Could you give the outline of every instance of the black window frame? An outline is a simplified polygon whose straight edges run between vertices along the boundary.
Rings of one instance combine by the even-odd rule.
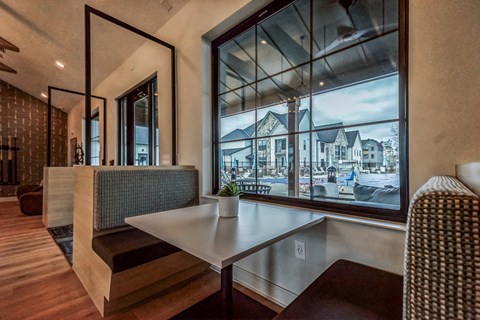
[[[401,170],[399,174],[400,184],[400,208],[396,210],[371,206],[352,205],[323,201],[259,194],[244,194],[242,198],[265,202],[309,208],[371,218],[400,222],[406,222],[409,199],[408,176],[409,169],[408,164],[408,108],[407,104],[408,100],[408,15],[409,7],[408,0],[398,0],[399,10],[398,25],[398,71],[399,93],[399,161]],[[220,142],[218,137],[219,131],[218,120],[219,116],[218,103],[218,62],[219,58],[218,51],[220,46],[262,21],[298,0],[276,0],[258,11],[213,41],[211,45],[212,92],[212,189],[215,194],[220,189]],[[310,10],[310,20],[314,11]]]
[[[160,160],[156,158],[156,146],[159,141],[155,129],[159,130],[158,111],[158,103],[157,96],[154,96],[155,92],[155,88],[158,84],[157,72],[155,72],[116,98],[117,112],[117,134],[118,138],[117,145],[117,149],[118,165],[126,166],[129,165],[135,165],[135,158],[124,153],[123,138],[126,134],[125,141],[130,150],[134,150],[135,144],[133,130],[134,132],[134,109],[126,109],[126,119],[122,119],[123,107],[128,108],[126,103],[124,106],[123,103],[133,93],[143,87],[148,93],[148,146],[149,151],[148,154],[147,165],[152,166],[156,165],[155,163],[160,163]],[[123,131],[123,120],[127,121],[125,123],[128,133]]]

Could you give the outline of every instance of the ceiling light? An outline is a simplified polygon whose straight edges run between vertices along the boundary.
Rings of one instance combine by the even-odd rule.
[[[324,86],[324,82],[322,81],[320,81],[319,84],[320,86]]]
[[[57,61],[55,62],[58,67],[62,69],[66,68],[65,67],[65,65],[59,61]]]
[[[261,44],[266,45],[267,43],[267,42],[264,38],[262,41],[261,39]]]
[[[41,96],[45,98],[49,98],[48,97],[45,93],[41,93]]]

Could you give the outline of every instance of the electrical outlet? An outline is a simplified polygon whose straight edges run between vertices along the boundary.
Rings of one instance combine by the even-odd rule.
[[[305,242],[300,241],[296,240],[295,241],[295,256],[300,259],[304,260],[306,259]]]

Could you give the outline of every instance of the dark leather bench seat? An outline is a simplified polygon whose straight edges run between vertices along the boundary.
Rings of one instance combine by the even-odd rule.
[[[172,254],[181,250],[170,244],[137,229],[122,231],[96,237],[92,241],[92,248],[111,269],[114,274],[154,260]]]
[[[338,260],[320,276],[274,319],[317,319],[354,320],[358,319],[379,320],[389,320],[402,319],[402,299],[403,277],[398,275],[387,272],[346,260]]]

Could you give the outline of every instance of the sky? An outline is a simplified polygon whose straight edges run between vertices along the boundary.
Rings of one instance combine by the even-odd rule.
[[[313,105],[312,112],[313,124],[317,126],[341,122],[345,125],[359,124],[374,121],[393,119],[398,119],[398,75],[392,76],[363,83],[315,95],[312,100]],[[250,111],[221,118],[221,137],[238,128],[244,129],[255,122],[255,115],[254,111]],[[359,130],[362,140],[369,138],[379,141],[386,140],[392,137],[392,127],[395,123],[386,123],[386,124],[348,128],[346,131]],[[287,113],[286,103],[266,108],[262,108],[258,110],[258,119],[262,119],[269,111],[280,113]],[[303,99],[301,105],[300,109],[308,109],[309,99]]]

